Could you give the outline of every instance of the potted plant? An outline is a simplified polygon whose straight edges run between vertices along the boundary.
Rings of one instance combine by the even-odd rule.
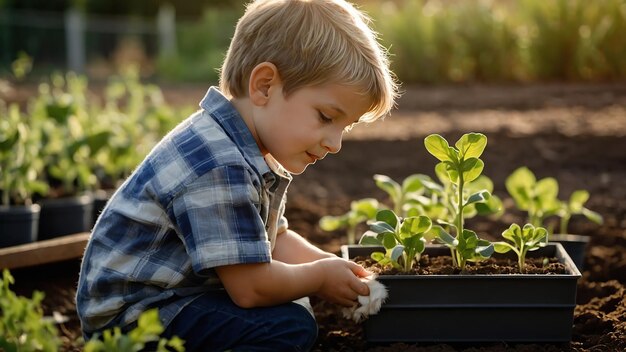
[[[558,232],[550,231],[549,241],[561,243],[579,269],[583,269],[585,255],[589,241],[589,236],[578,235],[569,233],[568,229],[569,221],[573,215],[580,214],[597,224],[602,224],[603,219],[601,215],[583,206],[589,198],[589,193],[584,190],[577,190],[572,193],[568,201],[562,201],[558,199],[559,187],[556,179],[549,177],[537,180],[533,172],[526,167],[520,167],[506,178],[506,189],[514,200],[517,208],[527,213],[528,221],[535,226],[543,226],[552,231],[553,227],[547,224],[547,219],[554,216],[560,218]]]
[[[546,230],[529,225],[511,227],[503,233],[503,238],[513,242],[510,246],[504,241],[494,243],[481,239],[464,225],[464,210],[471,204],[486,203],[491,195],[487,190],[466,191],[467,183],[478,178],[484,166],[480,157],[488,141],[483,134],[471,133],[464,136],[452,147],[439,135],[428,136],[425,141],[426,149],[441,161],[439,168],[444,170],[451,184],[450,190],[457,196],[452,199],[454,221],[449,222],[439,219],[434,226],[427,216],[413,216],[403,219],[390,210],[382,210],[377,215],[376,221],[370,222],[370,230],[361,239],[361,246],[342,246],[342,256],[353,259],[358,256],[368,256],[385,270],[378,273],[378,280],[388,288],[389,296],[378,314],[370,316],[364,326],[366,339],[371,342],[426,341],[465,342],[469,341],[552,342],[570,340],[575,305],[576,287],[580,273],[560,244],[545,244]],[[506,273],[484,274],[480,272],[489,265],[488,261],[502,261],[512,264]],[[448,262],[453,269],[433,274],[429,265],[436,261]],[[554,265],[560,271],[546,275],[526,272],[531,268],[535,272],[543,272]],[[456,327],[450,322],[472,322]],[[539,263],[532,267],[527,265],[530,260]],[[428,244],[431,239],[440,244]]]
[[[96,183],[96,178],[90,166],[91,159],[106,142],[110,132],[102,129],[98,130],[89,127],[90,121],[86,98],[86,82],[84,78],[70,74],[65,77],[58,75],[52,76],[52,86],[42,83],[39,88],[40,94],[32,109],[32,127],[42,131],[42,157],[45,161],[44,174],[51,190],[46,197],[36,201],[41,207],[39,227],[39,239],[47,239],[65,235],[89,231],[93,223],[92,219],[93,197],[91,191]]]
[[[0,247],[12,246],[36,241],[38,236],[38,224],[40,209],[39,205],[32,203],[32,195],[36,192],[45,193],[47,189],[46,184],[38,179],[44,163],[37,156],[38,135],[36,131],[31,130],[23,120],[17,105],[11,105],[8,109],[0,105],[0,192],[1,196],[0,211]]]

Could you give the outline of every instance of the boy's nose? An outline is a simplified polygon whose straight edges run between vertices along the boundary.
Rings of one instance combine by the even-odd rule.
[[[322,142],[322,146],[326,149],[328,150],[328,152],[333,154],[339,152],[341,148],[342,144],[342,142],[343,130],[338,133],[333,131],[333,132],[326,135]]]

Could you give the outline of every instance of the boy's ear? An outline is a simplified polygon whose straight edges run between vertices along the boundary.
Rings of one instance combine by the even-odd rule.
[[[277,68],[274,64],[268,62],[264,62],[257,65],[251,72],[249,82],[249,96],[253,104],[261,106],[266,104],[271,94],[275,92],[275,87],[281,83]]]

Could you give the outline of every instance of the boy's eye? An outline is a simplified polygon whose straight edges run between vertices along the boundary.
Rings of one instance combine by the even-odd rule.
[[[328,117],[325,115],[320,111],[318,111],[319,116],[320,120],[324,123],[332,123],[332,118]]]

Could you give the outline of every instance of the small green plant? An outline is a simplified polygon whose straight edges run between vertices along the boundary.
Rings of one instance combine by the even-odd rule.
[[[483,161],[479,158],[485,149],[487,142],[487,137],[479,133],[469,133],[463,135],[456,143],[454,147],[450,146],[444,138],[437,134],[432,134],[426,137],[424,143],[428,152],[437,158],[440,162],[436,167],[437,174],[449,183],[449,200],[453,223],[442,220],[437,221],[442,225],[454,230],[455,236],[451,235],[440,225],[433,226],[431,235],[437,240],[450,248],[454,264],[463,270],[467,261],[480,261],[488,258],[493,254],[494,248],[490,242],[479,238],[475,232],[464,228],[464,213],[467,208],[476,203],[487,203],[492,194],[486,189],[477,190],[468,195],[466,189],[470,183],[480,176],[484,167]]]
[[[65,75],[57,74],[52,75],[50,84],[42,83],[39,87],[39,94],[32,107],[31,128],[41,131],[42,158],[46,165],[44,172],[48,183],[53,186],[54,196],[70,196],[79,194],[93,189],[97,182],[91,166],[93,158],[107,143],[111,132],[107,130],[110,126],[102,126],[95,117],[96,105],[88,103],[87,84],[87,78],[69,73]]]
[[[581,214],[597,224],[601,224],[603,220],[601,215],[586,208],[584,206],[589,197],[589,193],[584,190],[578,190],[572,193],[568,202],[563,202],[558,199],[559,187],[557,180],[555,178],[549,177],[537,180],[534,173],[526,167],[520,167],[507,177],[505,184],[508,192],[514,200],[517,208],[527,213],[528,222],[535,226],[545,226],[546,219],[551,216],[556,216],[561,218],[560,225],[560,233],[567,234],[569,221],[573,215]]]
[[[432,223],[428,217],[424,216],[410,217],[401,219],[391,210],[380,210],[376,215],[376,220],[370,223],[370,227],[371,231],[366,232],[361,239],[360,244],[367,245],[380,245],[385,247],[386,253],[377,252],[371,253],[372,258],[382,265],[390,265],[404,272],[409,272],[424,250],[426,241],[423,235],[431,229]]]
[[[17,105],[13,104],[7,108],[0,104],[0,188],[2,195],[1,205],[8,207],[12,204],[20,204],[31,205],[33,193],[44,194],[47,190],[47,184],[40,180],[41,172],[44,166],[42,161],[38,156],[38,147],[40,139],[38,131],[31,128],[25,123]]]
[[[36,290],[31,299],[17,295],[8,287],[15,282],[8,269],[4,269],[3,274],[2,281],[0,281],[0,351],[15,352],[47,351],[52,352],[56,352],[60,344],[56,329],[51,321],[43,319],[43,311],[41,304],[44,297],[43,293]]]
[[[338,216],[325,216],[320,219],[319,224],[320,228],[325,231],[333,231],[346,228],[348,244],[356,244],[356,230],[358,225],[370,219],[375,218],[379,205],[378,200],[371,198],[367,198],[351,202],[351,209],[345,214]]]
[[[524,273],[526,255],[528,251],[533,251],[545,246],[548,241],[548,231],[542,227],[536,227],[531,224],[527,224],[522,228],[516,224],[512,224],[509,228],[502,233],[502,236],[510,242],[503,241],[494,243],[494,248],[497,253],[506,253],[512,250],[517,254],[520,273]]]
[[[388,176],[379,174],[373,176],[376,186],[388,194],[392,203],[393,211],[400,216],[406,216],[406,212],[411,206],[411,204],[420,203],[426,203],[419,198],[423,196],[426,190],[424,184],[430,181],[432,182],[428,176],[420,174],[414,174],[405,178],[401,184],[395,181]]]
[[[558,198],[558,182],[552,176],[537,180],[533,172],[526,167],[520,167],[506,178],[505,185],[508,192],[514,200],[517,208],[527,213],[528,217],[528,222],[535,226],[543,226],[544,220],[548,217],[557,213],[560,208]]]
[[[155,351],[160,352],[165,352],[173,350],[180,352],[185,351],[184,345],[184,341],[175,336],[169,340],[164,338],[159,337],[164,330],[159,318],[157,309],[150,309],[141,314],[138,320],[138,326],[126,334],[122,333],[119,327],[105,330],[101,336],[93,336],[85,345],[84,352],[107,352],[111,351],[122,352],[134,352],[141,351],[145,348],[147,343],[158,342]]]
[[[572,193],[568,202],[560,202],[560,207],[556,215],[560,217],[560,234],[568,234],[568,227],[570,219],[574,215],[583,215],[588,219],[593,222],[600,225],[603,223],[603,218],[600,214],[589,209],[583,206],[589,198],[589,192],[585,190],[577,190]]]

